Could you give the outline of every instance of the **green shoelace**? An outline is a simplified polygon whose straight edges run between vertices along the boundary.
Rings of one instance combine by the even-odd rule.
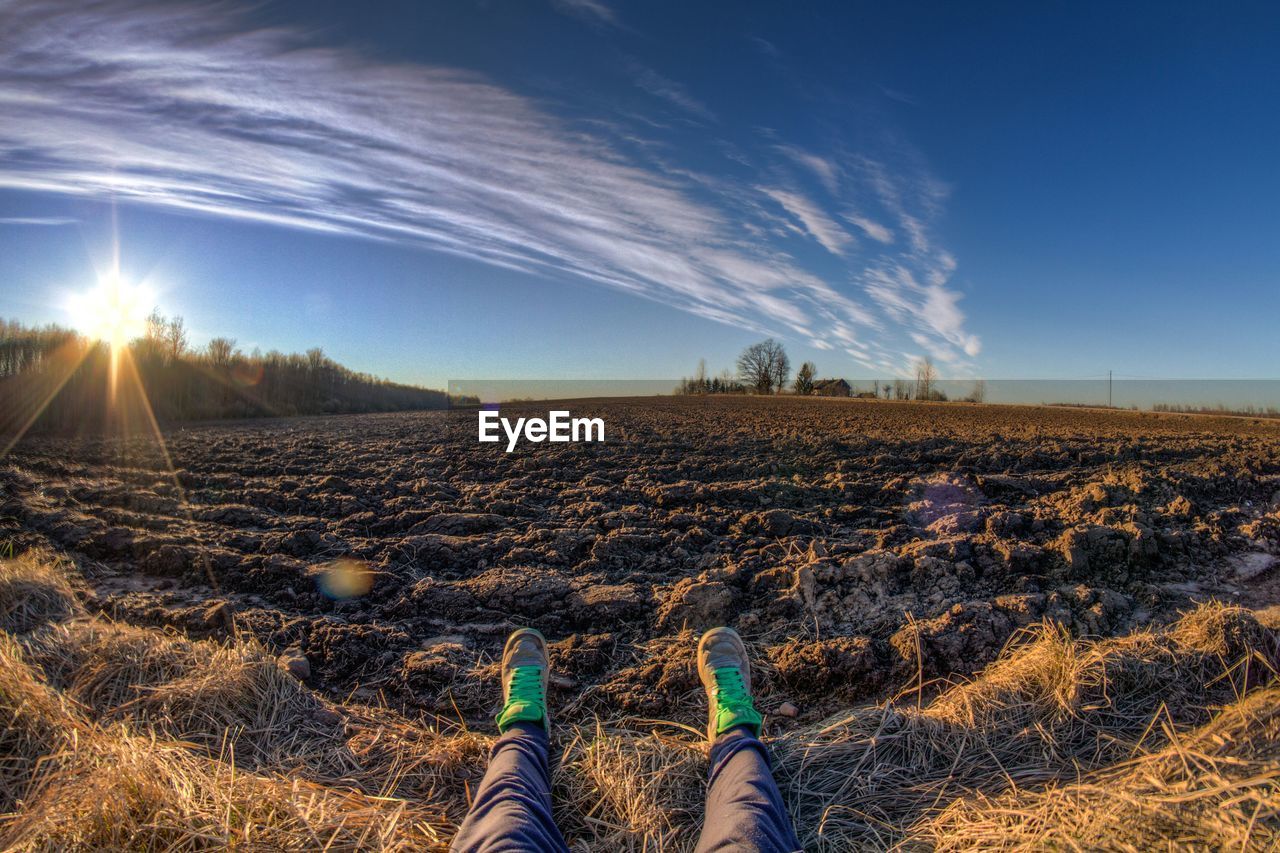
[[[716,722],[716,733],[721,734],[734,726],[743,725],[750,727],[758,737],[763,717],[754,707],[752,698],[744,683],[740,670],[736,667],[718,667],[713,671],[715,684],[715,698],[717,707]]]
[[[545,722],[545,702],[542,683],[542,668],[538,666],[519,666],[513,668],[508,690],[508,698],[501,712],[497,715],[496,722],[500,732],[505,732],[506,728],[516,722]]]

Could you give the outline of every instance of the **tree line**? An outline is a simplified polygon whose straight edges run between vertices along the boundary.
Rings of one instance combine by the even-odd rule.
[[[205,348],[191,349],[183,319],[152,313],[143,336],[131,342],[113,370],[109,343],[94,341],[59,325],[27,326],[15,320],[0,320],[0,431],[10,432],[25,427],[60,431],[96,425],[123,399],[137,395],[138,384],[145,390],[145,401],[159,421],[170,421],[312,414],[374,412],[446,408],[450,402],[445,392],[397,383],[348,369],[314,348],[303,354],[274,351],[244,353],[231,338],[214,338]]]
[[[792,379],[790,360],[782,344],[771,338],[747,346],[736,360],[736,373],[727,369],[715,377],[708,377],[705,360],[701,360],[695,375],[681,380],[676,393],[683,395],[716,394],[779,394],[789,392],[802,396],[833,393],[831,389],[844,380],[817,378],[817,368],[811,360],[803,362]],[[914,379],[873,380],[871,390],[852,394],[856,396],[900,400],[948,401],[948,395],[937,386],[938,378],[936,367],[929,356],[916,361]],[[987,385],[981,380],[975,380],[970,393],[961,400],[965,402],[984,402]]]

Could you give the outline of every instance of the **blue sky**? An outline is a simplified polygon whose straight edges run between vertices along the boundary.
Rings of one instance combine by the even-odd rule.
[[[460,377],[667,377],[690,373],[700,357],[718,371],[747,343],[771,333],[825,375],[892,376],[929,353],[947,376],[1034,377],[1273,377],[1280,354],[1274,319],[1280,315],[1280,66],[1274,60],[1280,14],[1266,4],[641,3],[604,0],[497,2],[131,4],[0,0],[0,316],[64,323],[66,294],[89,287],[109,256],[116,210],[124,276],[149,284],[161,311],[186,317],[195,343],[226,334],[243,346],[299,350],[318,345],[353,368],[437,386]]]

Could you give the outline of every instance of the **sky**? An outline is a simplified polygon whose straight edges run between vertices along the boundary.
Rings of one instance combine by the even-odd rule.
[[[475,0],[392,2],[143,3],[0,0],[0,317],[68,324],[67,301],[94,284],[118,241],[122,276],[149,288],[161,313],[184,316],[196,346],[225,335],[246,351],[319,347],[350,368],[437,387],[457,378],[659,378],[729,368],[743,346],[771,334],[824,375],[903,376],[926,354],[946,377],[1043,378],[1274,378],[1280,358],[1280,109],[1280,12],[1265,3],[669,3],[616,0]]]

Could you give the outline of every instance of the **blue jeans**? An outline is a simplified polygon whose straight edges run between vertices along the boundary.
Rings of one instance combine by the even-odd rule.
[[[461,853],[513,853],[517,851],[565,851],[569,850],[552,817],[549,768],[549,740],[546,731],[537,724],[517,723],[498,739],[492,749],[489,766],[469,812],[450,848]],[[711,749],[705,820],[697,852],[738,850],[787,853],[801,849],[770,769],[765,746],[744,727],[734,728],[718,737]]]

